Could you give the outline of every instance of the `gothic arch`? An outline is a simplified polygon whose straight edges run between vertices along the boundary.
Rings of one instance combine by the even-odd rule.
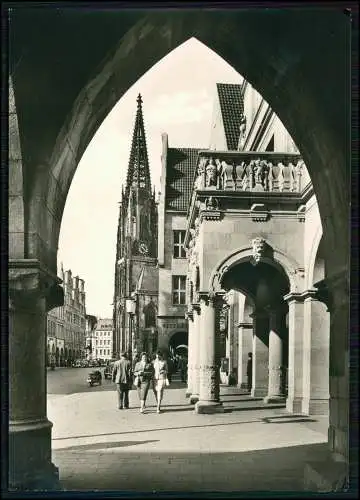
[[[336,55],[337,73],[331,73],[328,80],[346,86],[346,58],[340,57],[347,42],[346,33],[348,18],[339,12],[329,13],[329,27],[334,21],[339,37],[329,36],[327,23],[319,23],[318,18],[307,10],[300,12],[283,23],[282,37],[274,37],[267,21],[270,12],[245,12],[237,12],[172,11],[154,12],[142,18],[132,26],[105,61],[79,93],[54,142],[50,145],[41,165],[33,165],[36,172],[29,190],[30,195],[27,213],[29,228],[28,257],[42,259],[53,272],[56,268],[56,253],[62,215],[68,191],[79,161],[87,146],[101,123],[118,100],[142,75],[174,49],[194,36],[229,63],[253,85],[272,107],[299,147],[311,176],[317,197],[328,248],[334,248],[338,238],[346,237],[348,183],[343,135],[336,134],[343,129],[344,123],[329,118],[329,112],[337,112],[346,119],[341,107],[346,92],[336,92],[339,97],[336,108],[319,101],[316,70],[320,72],[323,64],[327,71],[334,66],[333,59]],[[309,25],[308,30],[314,38],[314,43],[292,42],[294,29],[301,25]],[[337,214],[329,227],[327,216],[330,210]],[[306,106],[299,106],[297,95],[301,87],[301,97]],[[331,167],[332,175],[324,175],[324,170]],[[325,54],[332,54],[332,62],[328,61]],[[303,70],[297,69],[298,64]]]
[[[299,271],[299,266],[295,259],[288,257],[281,251],[274,247],[271,247],[273,254],[272,258],[266,257],[262,257],[261,263],[263,262],[276,267],[285,273],[290,283],[290,293],[303,291],[304,283],[303,276]],[[249,261],[253,255],[253,249],[249,246],[245,246],[230,254],[224,259],[221,260],[211,273],[209,281],[209,290],[216,291],[221,291],[221,277],[226,273],[230,271],[232,267],[242,262]]]

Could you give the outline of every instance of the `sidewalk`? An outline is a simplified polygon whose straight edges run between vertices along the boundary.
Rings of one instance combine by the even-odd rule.
[[[91,392],[61,396],[53,395],[48,397],[48,417],[53,423],[53,461],[60,469],[60,479],[64,488],[70,490],[163,491],[301,491],[303,487],[303,474],[305,462],[309,460],[319,460],[326,454],[327,430],[326,419],[289,415],[282,405],[265,406],[261,400],[254,401],[247,395],[238,395],[239,390],[222,387],[222,397],[225,413],[211,415],[196,415],[185,398],[185,389],[169,389],[165,394],[163,411],[160,415],[156,413],[154,395],[149,393],[146,414],[139,414],[137,395],[134,390],[130,392],[130,410],[118,410],[116,391]]]

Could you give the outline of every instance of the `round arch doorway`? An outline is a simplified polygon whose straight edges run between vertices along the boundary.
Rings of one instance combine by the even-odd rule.
[[[188,332],[184,330],[180,330],[182,331],[177,331],[172,334],[169,340],[169,350],[171,354],[186,354],[187,356],[188,348]]]

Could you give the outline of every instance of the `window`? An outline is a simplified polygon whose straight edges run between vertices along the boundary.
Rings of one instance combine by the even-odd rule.
[[[99,352],[100,355],[102,355],[102,349],[100,349]]]
[[[184,246],[185,232],[184,230],[174,230],[173,233],[174,240],[173,253],[174,258],[186,258],[186,254]]]
[[[173,304],[185,304],[186,279],[186,276],[173,276],[172,291],[173,300]]]

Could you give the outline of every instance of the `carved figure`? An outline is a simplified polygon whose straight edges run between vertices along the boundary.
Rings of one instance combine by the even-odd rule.
[[[216,166],[215,166],[212,158],[210,158],[208,164],[206,168],[206,187],[212,187],[212,186],[216,187],[217,175],[217,170]]]
[[[242,115],[240,121],[240,138],[243,139],[245,138],[246,132],[247,120],[245,115]]]
[[[203,181],[206,161],[206,158],[200,158],[197,171],[197,176],[194,187],[196,188],[194,189],[202,189],[203,187]]]
[[[218,208],[218,203],[217,199],[211,196],[210,197],[206,199],[206,209],[209,210],[217,210]]]
[[[259,263],[264,254],[265,250],[266,242],[263,238],[259,237],[255,238],[251,241],[253,258],[255,262],[255,264]]]

